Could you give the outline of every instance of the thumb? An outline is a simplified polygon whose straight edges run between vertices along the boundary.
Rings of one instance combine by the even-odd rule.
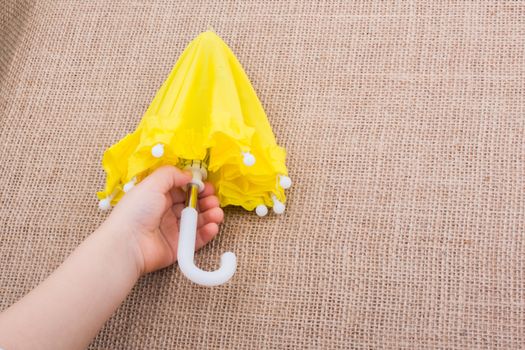
[[[179,168],[172,166],[167,165],[162,167],[158,169],[147,177],[141,182],[141,186],[146,189],[152,191],[162,193],[168,193],[172,188],[177,187],[183,187],[191,181],[192,177],[190,173],[181,171]]]

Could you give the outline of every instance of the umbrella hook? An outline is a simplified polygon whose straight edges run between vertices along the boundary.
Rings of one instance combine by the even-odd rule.
[[[217,286],[225,283],[232,277],[236,270],[236,257],[234,253],[230,252],[224,253],[221,257],[221,264],[219,269],[215,271],[204,271],[197,267],[194,262],[194,257],[196,238],[198,215],[197,207],[198,193],[204,189],[204,184],[202,180],[206,178],[207,173],[200,161],[193,161],[185,168],[192,171],[192,180],[188,186],[186,206],[181,215],[178,246],[177,255],[178,263],[182,273],[193,282],[205,286]]]

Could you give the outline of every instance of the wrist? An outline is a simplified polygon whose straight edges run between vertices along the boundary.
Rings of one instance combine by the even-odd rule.
[[[106,243],[110,249],[120,256],[119,261],[121,261],[124,266],[131,269],[133,276],[137,279],[143,274],[144,268],[144,259],[138,243],[137,237],[131,229],[124,224],[120,224],[108,218],[97,231],[100,231],[100,235],[106,239]]]

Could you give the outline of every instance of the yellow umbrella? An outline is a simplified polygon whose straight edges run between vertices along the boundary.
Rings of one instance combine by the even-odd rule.
[[[136,184],[158,167],[168,164],[192,170],[194,177],[188,193],[196,196],[203,180],[207,178],[215,186],[221,206],[232,205],[241,206],[247,210],[255,210],[260,217],[266,215],[270,206],[277,215],[284,212],[286,199],[284,190],[292,186],[285,163],[286,151],[278,146],[262,106],[244,70],[230,49],[215,33],[209,31],[201,34],[189,44],[148,108],[136,130],[108,149],[103,156],[103,166],[107,174],[106,188],[98,193],[100,209],[108,209]],[[191,221],[182,215],[180,238],[186,223]],[[193,209],[191,197],[185,210]],[[203,274],[211,274],[220,271],[208,272],[200,270]],[[179,256],[179,264],[184,273],[183,264]],[[190,256],[193,265],[193,248]],[[184,244],[179,243],[179,251]]]

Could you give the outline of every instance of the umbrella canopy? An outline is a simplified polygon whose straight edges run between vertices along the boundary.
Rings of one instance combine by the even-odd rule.
[[[203,161],[207,169],[208,180],[215,186],[221,206],[234,205],[241,206],[247,210],[255,210],[260,217],[266,215],[268,206],[273,208],[276,213],[283,213],[286,199],[284,190],[292,185],[285,164],[286,151],[278,146],[263,108],[244,70],[231,50],[215,33],[209,31],[201,34],[191,42],[181,55],[175,66],[149,106],[136,130],[104,152],[103,167],[107,174],[106,188],[98,194],[101,209],[106,209],[118,202],[122,195],[158,167],[168,164],[183,168],[191,161]]]

